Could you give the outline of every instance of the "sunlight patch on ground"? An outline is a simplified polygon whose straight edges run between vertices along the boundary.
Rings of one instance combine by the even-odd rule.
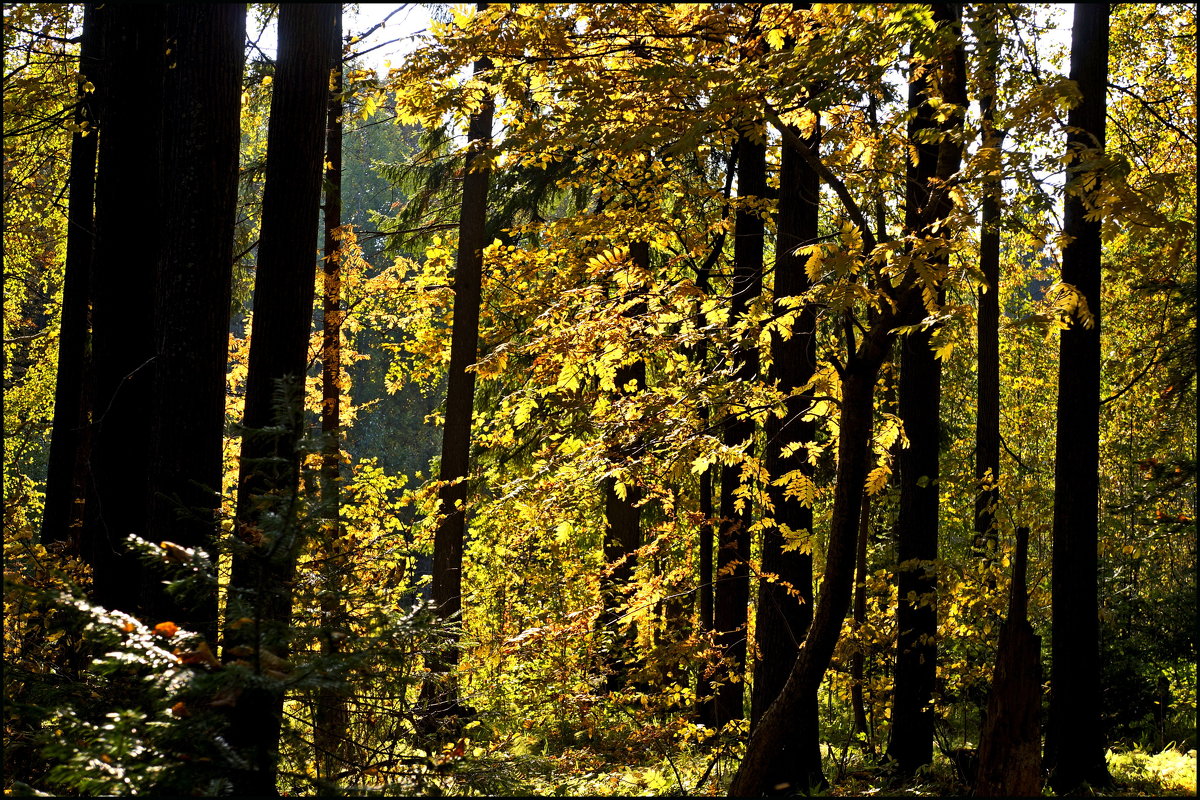
[[[1119,783],[1128,785],[1139,793],[1195,796],[1197,789],[1197,753],[1195,749],[1184,753],[1174,749],[1166,749],[1160,753],[1150,754],[1138,750],[1122,753],[1107,751],[1108,765],[1114,779]]]

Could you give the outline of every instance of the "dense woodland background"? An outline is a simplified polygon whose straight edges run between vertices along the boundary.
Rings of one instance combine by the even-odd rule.
[[[19,4],[4,6],[4,787],[13,794],[962,794],[1193,794],[1196,788],[1196,34],[1194,5],[500,4],[440,6],[405,58],[384,74],[364,59],[390,29],[348,30],[340,4]]]

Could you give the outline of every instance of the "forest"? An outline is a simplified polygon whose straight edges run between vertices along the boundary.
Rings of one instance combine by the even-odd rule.
[[[1191,4],[534,3],[532,4],[8,3],[4,5],[3,345],[4,783],[5,795],[599,796],[1196,796],[1196,577],[1196,7]],[[429,24],[395,30],[416,9]],[[388,63],[376,51],[404,40]]]

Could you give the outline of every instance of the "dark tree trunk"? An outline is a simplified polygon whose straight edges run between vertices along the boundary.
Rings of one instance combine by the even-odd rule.
[[[856,555],[856,573],[854,591],[853,620],[855,631],[859,630],[865,624],[867,607],[866,600],[867,553],[871,500],[870,495],[864,495],[861,513]],[[854,721],[854,733],[867,735],[868,747],[874,748],[866,711],[864,692],[865,653],[860,645],[852,655],[851,664],[851,696]]]
[[[804,445],[815,440],[816,421],[802,419],[812,404],[811,392],[788,398],[783,417],[769,416],[766,426],[765,466],[772,483],[768,488],[776,526],[764,531],[756,626],[756,641],[759,658],[755,665],[751,715],[753,728],[784,686],[813,617],[812,553],[798,550],[785,551],[784,530],[810,535],[813,521],[811,504],[789,495],[772,482],[796,469],[811,479],[814,471]],[[819,178],[786,139],[782,144],[774,291],[776,302],[802,295],[809,287],[804,258],[794,251],[818,238]],[[773,376],[782,392],[794,392],[811,380],[816,368],[816,310],[808,303],[799,310],[789,339],[776,332],[772,339]],[[805,786],[822,784],[817,699],[815,693],[790,721],[793,728],[786,736],[787,752],[773,763],[772,783],[791,782],[799,769]],[[820,135],[816,133],[803,143],[817,156]],[[784,456],[784,448],[799,445],[790,456]],[[781,304],[779,314],[795,311]]]
[[[318,219],[330,68],[334,65],[334,30],[339,4],[283,4],[279,16],[279,50],[268,131],[268,150],[255,293],[253,329],[247,378],[236,525],[243,547],[234,554],[227,619],[249,617],[255,621],[227,634],[227,642],[251,647],[256,672],[266,672],[274,658],[286,656],[296,556],[301,546],[297,507],[299,455],[297,449],[303,430],[303,391],[314,298]],[[232,772],[235,794],[275,795],[284,684],[268,676],[260,685],[245,688],[235,709],[229,743],[247,759],[247,768]]]
[[[903,773],[912,774],[918,767],[932,761],[934,718],[931,703],[937,658],[936,633],[936,570],[938,523],[938,434],[940,395],[940,363],[932,356],[928,330],[906,336],[901,342],[899,405],[909,445],[899,453],[900,498],[896,532],[898,561],[897,648],[892,728],[887,752]]]
[[[323,437],[321,459],[321,491],[325,514],[333,528],[337,528],[339,519],[341,443],[340,406],[342,373],[341,366],[341,331],[343,316],[341,308],[341,255],[338,237],[342,213],[341,183],[342,171],[342,69],[336,66],[333,79],[334,85],[329,101],[325,151],[326,155],[324,221],[322,320],[322,393],[321,424]],[[335,23],[334,40],[335,51],[340,59],[342,21],[340,12]]]
[[[99,121],[107,77],[103,73],[105,28],[110,13],[95,3],[85,3],[80,45],[79,96],[75,112],[75,123],[88,125],[87,133],[75,132],[71,141],[67,237],[54,411],[40,542],[67,542],[72,550],[78,552],[84,495],[83,473],[90,402],[85,396],[85,378],[88,355],[88,323],[94,230],[93,225],[96,164]],[[91,82],[96,89],[85,93],[83,83]]]
[[[789,721],[818,690],[837,643],[850,602],[863,489],[868,467],[874,388],[879,369],[894,340],[893,330],[899,325],[910,325],[922,319],[922,288],[914,270],[909,270],[898,289],[887,292],[891,301],[869,316],[869,326],[860,338],[853,336],[854,324],[847,324],[847,356],[840,374],[842,391],[837,473],[824,575],[813,621],[788,678],[776,701],[769,707],[750,736],[745,756],[729,788],[730,796],[758,796],[770,791],[786,791],[790,788],[770,783],[771,765],[785,747]],[[959,145],[944,141],[937,158],[937,176],[940,184],[958,169]],[[925,211],[921,226],[936,219],[940,202],[931,202]],[[876,236],[863,229],[864,239],[874,242]],[[793,783],[798,784],[803,776],[797,775]]]
[[[1092,317],[1087,320],[1077,310],[1069,328],[1061,332],[1060,343],[1053,521],[1051,687],[1046,758],[1055,792],[1062,794],[1077,790],[1085,781],[1094,787],[1109,784],[1100,714],[1101,705],[1097,581],[1100,367],[1101,222],[1085,218],[1092,197],[1088,194],[1067,194],[1063,231],[1072,241],[1062,252],[1062,281],[1078,291]],[[1069,112],[1068,123],[1076,132],[1068,134],[1068,151],[1104,147],[1105,129],[1109,6],[1105,4],[1075,4],[1070,75],[1080,88],[1082,103]],[[1080,189],[1076,183],[1083,176],[1077,160],[1071,167],[1068,191]]]
[[[716,723],[720,725],[743,717],[749,594],[750,526],[751,515],[748,502],[739,511],[735,493],[741,483],[741,466],[725,464],[721,469],[720,492],[720,522],[714,609],[714,625],[717,643],[727,664],[729,674],[724,677],[716,698]],[[764,223],[761,216],[742,206],[735,215],[734,265],[729,322],[731,327],[743,317],[762,289]],[[744,135],[739,139],[738,188],[740,197],[764,197],[766,193],[765,145]],[[736,447],[752,440],[755,427],[752,418],[739,415],[731,409],[725,421],[723,438],[725,446]],[[739,380],[748,382],[758,378],[759,362],[755,337],[747,336],[742,345],[737,375]]]
[[[875,380],[891,339],[887,331],[895,325],[891,319],[872,326],[846,367],[843,378],[837,475],[824,575],[812,623],[787,680],[776,701],[766,710],[750,737],[745,756],[730,786],[729,795],[747,797],[804,790],[808,776],[803,760],[786,758],[791,742],[792,718],[816,701],[818,689],[837,642],[850,601],[860,509],[868,467],[872,409]],[[777,765],[781,761],[792,770],[790,777],[779,781]]]
[[[707,469],[699,476],[698,499],[698,510],[701,520],[698,530],[699,538],[699,625],[701,633],[712,633],[714,629],[714,541],[713,470]],[[699,719],[708,726],[716,728],[716,702],[713,694],[711,677],[705,672],[698,677],[696,696],[700,699],[697,709]],[[709,256],[696,270],[696,285],[706,297],[711,289],[711,275],[713,267],[719,260],[726,241],[726,234],[722,229],[715,237]],[[725,180],[722,219],[726,219],[738,158],[738,143],[736,139],[730,151]],[[692,361],[702,370],[707,368],[708,342],[702,337],[696,346]],[[702,406],[699,410],[701,429],[707,430],[710,417],[708,406]],[[696,321],[697,327],[702,327],[706,324],[701,313]]]
[[[466,526],[465,505],[467,501],[474,391],[474,372],[468,369],[477,359],[478,331],[482,284],[482,251],[486,244],[485,230],[490,169],[475,162],[490,143],[493,120],[493,98],[485,96],[478,112],[470,117],[468,128],[469,147],[464,166],[457,260],[453,282],[454,309],[444,429],[439,480],[445,483],[439,494],[442,516],[435,533],[432,584],[432,598],[441,617],[447,620],[457,617],[461,611],[462,563]],[[430,672],[443,673],[444,682],[441,686],[426,685],[422,695],[441,712],[454,711],[458,706],[456,671],[459,657],[457,641],[429,660]],[[474,72],[477,76],[491,69],[491,62],[486,58],[475,61]],[[479,11],[485,10],[487,3],[479,3]]]
[[[714,511],[713,502],[712,470],[707,470],[700,475],[699,484],[698,510],[701,517],[699,528],[699,627],[701,632],[713,632],[714,604],[713,581],[714,577],[713,560],[714,529],[711,523]],[[698,716],[703,723],[710,726],[716,726],[715,700],[701,700],[698,705]],[[701,673],[697,685],[697,698],[705,698],[712,694],[711,680]],[[707,422],[707,414],[702,419]]]
[[[973,544],[978,554],[990,563],[997,551],[997,533],[994,520],[999,495],[995,485],[1000,471],[999,386],[999,284],[1002,145],[1004,135],[995,128],[994,115],[999,44],[996,27],[996,8],[983,5],[978,12],[981,16],[977,37],[980,43],[981,74],[980,103],[982,119],[983,152],[988,160],[983,188],[979,267],[987,284],[977,292],[978,305],[977,328],[978,357],[976,452],[976,477],[979,485],[975,508],[975,538]]]
[[[96,185],[95,234],[92,275],[92,345],[94,384],[93,441],[87,469],[87,492],[80,550],[93,569],[93,599],[98,605],[143,615],[144,569],[135,555],[126,549],[125,538],[132,533],[145,536],[148,516],[149,448],[155,346],[153,337],[156,273],[161,243],[160,121],[165,63],[165,6],[108,4],[102,12],[109,17],[105,47],[108,64],[108,89],[103,116],[104,131],[99,146]]]
[[[246,10],[245,4],[181,4],[168,6],[167,25],[170,58],[163,109],[163,187],[163,251],[158,270],[155,345],[156,353],[150,451],[150,540],[167,540],[186,547],[213,548],[220,499],[234,231],[240,137],[240,102]],[[217,586],[202,598],[171,598],[155,585],[149,600],[153,615],[201,631],[212,644],[217,640]]]
[[[1038,797],[1042,788],[1040,715],[1041,707],[1041,683],[1040,642],[1027,618],[1026,580],[1029,530],[1023,527],[1017,530],[1017,545],[1008,616],[1000,631],[997,659],[979,751],[979,765],[972,792],[976,796],[1009,797]]]
[[[621,635],[623,625],[616,610],[632,578],[636,564],[636,550],[642,546],[640,501],[643,493],[635,486],[625,482],[623,498],[616,490],[617,478],[607,477],[603,483],[605,526],[604,557],[612,572],[602,580],[601,590],[604,607],[600,621],[611,643],[606,666],[608,673],[606,684],[608,691],[617,691],[625,685],[625,676],[630,670],[634,637]],[[636,382],[638,392],[646,387],[646,364],[641,358],[617,368],[614,381],[620,394],[628,394],[625,387],[631,382]],[[628,438],[611,443],[609,456],[613,461],[622,462],[633,456],[639,448],[638,439]],[[648,242],[632,242],[628,251],[633,265],[642,272],[650,270]],[[644,303],[636,303],[625,313],[633,318],[645,313]]]
[[[333,71],[333,89],[329,101],[326,143],[324,226],[322,362],[322,411],[321,497],[325,519],[320,539],[321,566],[322,653],[330,657],[339,651],[336,626],[343,616],[341,577],[345,568],[340,540],[340,483],[341,441],[340,406],[342,377],[341,364],[341,269],[342,261],[337,233],[342,223],[341,192],[343,114],[342,93],[343,71],[340,65],[342,37],[342,15],[339,10],[333,32],[334,55],[339,61]],[[314,746],[319,779],[333,781],[348,755],[346,738],[348,715],[345,697],[335,688],[323,687],[318,690],[314,715]]]
[[[931,349],[932,325],[902,338],[898,409],[909,443],[899,457],[900,500],[896,527],[898,566],[898,631],[891,733],[887,752],[902,773],[911,774],[920,766],[932,762],[934,726],[932,699],[937,663],[936,622],[939,484],[938,480],[941,364]],[[925,76],[909,84],[909,107],[917,112],[909,127],[909,138],[914,144],[917,160],[908,166],[905,216],[908,232],[925,236],[924,223],[946,217],[953,203],[945,192],[931,201],[931,178],[958,170],[960,145],[949,142],[921,142],[921,131],[939,128],[925,95],[931,90],[947,101],[965,107],[965,74],[962,44],[946,50]],[[959,8],[951,4],[934,4],[934,19],[942,26],[952,27],[958,37]],[[961,117],[956,115],[939,126],[945,131],[961,125]],[[936,268],[945,269],[945,255],[929,259]],[[942,289],[937,288],[938,303],[942,303]]]

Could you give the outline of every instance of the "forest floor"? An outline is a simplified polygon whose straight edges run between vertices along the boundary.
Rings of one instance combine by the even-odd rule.
[[[737,765],[733,758],[719,758],[702,752],[680,753],[638,765],[613,763],[596,751],[584,748],[532,759],[540,763],[526,777],[529,789],[543,796],[721,796]],[[929,797],[966,796],[970,789],[960,780],[951,763],[939,754],[931,768],[916,779],[903,784],[890,783],[885,772],[852,755],[834,751],[826,761],[826,772],[831,784],[821,795],[852,797]],[[1095,792],[1095,796],[1130,797],[1194,797],[1197,793],[1197,751],[1182,752],[1171,748],[1153,754],[1138,750],[1108,753],[1108,764],[1116,785],[1112,788]]]

